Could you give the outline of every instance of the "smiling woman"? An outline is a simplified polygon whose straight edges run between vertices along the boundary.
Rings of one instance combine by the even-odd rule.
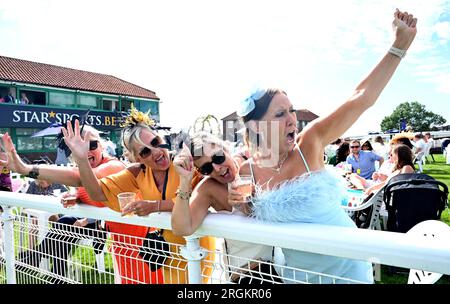
[[[122,125],[122,143],[129,152],[135,162],[126,169],[116,174],[99,179],[93,174],[89,164],[90,148],[92,138],[90,134],[82,138],[78,135],[80,126],[76,120],[74,130],[69,121],[67,129],[63,129],[64,139],[71,150],[73,158],[80,168],[82,182],[91,197],[103,202],[108,207],[123,214],[133,213],[139,216],[144,216],[153,212],[172,211],[180,180],[176,172],[164,141],[158,134],[154,128],[154,122],[147,115],[133,108]],[[153,272],[156,276],[149,280],[149,275],[138,273],[140,281],[144,280],[149,283],[163,282],[168,283],[186,283],[187,275],[185,268],[187,262],[178,255],[179,246],[172,245],[170,249],[174,258],[167,258],[164,267]],[[121,209],[117,195],[124,192],[139,192],[141,197]],[[138,227],[126,233],[140,238],[136,240],[136,246],[142,246],[142,238],[146,237],[150,227]],[[175,236],[170,230],[163,230],[163,237],[169,243],[185,245],[185,238]],[[130,263],[142,262],[142,257],[138,257],[140,251],[136,250],[134,258],[123,261],[120,266],[124,271],[132,268]],[[200,239],[200,245],[213,252],[215,248],[215,242],[213,238],[204,237]],[[213,269],[207,269],[204,265],[214,259],[214,255],[210,254],[202,263],[205,282]],[[194,176],[188,182],[195,185],[198,180],[198,176]],[[163,276],[164,280],[157,280],[158,276]],[[117,239],[118,243],[123,239]]]

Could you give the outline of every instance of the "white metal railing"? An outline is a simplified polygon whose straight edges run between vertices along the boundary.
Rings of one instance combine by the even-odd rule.
[[[183,276],[188,276],[190,283],[208,282],[213,283],[224,283],[228,281],[227,276],[235,271],[223,262],[224,253],[219,250],[206,250],[199,246],[199,236],[213,236],[219,240],[223,238],[328,255],[408,268],[418,269],[450,275],[450,243],[430,239],[418,241],[416,237],[405,234],[389,232],[302,223],[277,224],[271,223],[262,223],[246,217],[220,214],[210,214],[193,236],[187,237],[187,245],[172,244],[179,256],[172,261],[170,276],[179,276],[170,281],[174,283],[188,281]],[[0,192],[0,203],[5,211],[2,216],[4,246],[3,251],[7,282],[16,283],[16,275],[14,266],[16,257],[15,250],[15,229],[20,226],[8,207],[32,208],[58,214],[64,214],[130,224],[170,229],[170,213],[166,212],[140,217],[121,217],[120,214],[109,209],[82,205],[67,209],[63,208],[56,197],[45,197],[18,193]],[[281,278],[283,272],[290,268],[280,264],[273,264],[280,275],[275,274],[275,278]],[[214,259],[204,259],[215,255]],[[118,275],[112,271],[111,276]],[[268,278],[269,283],[274,278]]]

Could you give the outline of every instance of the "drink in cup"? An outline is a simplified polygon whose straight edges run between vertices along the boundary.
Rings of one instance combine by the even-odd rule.
[[[346,174],[351,174],[352,172],[352,165],[350,164],[344,164],[343,168]]]
[[[117,195],[117,196],[119,203],[121,211],[122,210],[130,203],[134,202],[136,199],[136,193],[134,192],[124,192]],[[123,216],[129,216],[134,215],[134,212],[132,212],[125,215]]]
[[[77,198],[75,194],[70,194],[69,192],[69,194],[61,198],[62,202],[64,208],[70,208],[76,205],[77,204],[76,199],[77,201]]]
[[[252,176],[250,175],[240,175],[242,176],[237,176],[236,178],[233,182],[229,183],[229,187],[233,187],[234,191],[238,192],[242,195],[243,199],[242,203],[247,203],[251,201],[251,199],[253,191],[253,183]]]
[[[65,193],[62,194],[61,199],[61,203],[62,203],[64,208],[70,208],[76,205],[77,205],[77,189],[73,187],[69,187],[69,191]],[[54,195],[56,195],[57,191],[55,192],[54,190]]]

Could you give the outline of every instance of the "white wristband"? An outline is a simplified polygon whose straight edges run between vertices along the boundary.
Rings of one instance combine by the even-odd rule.
[[[406,50],[399,49],[393,46],[389,49],[389,51],[388,52],[400,58],[401,59],[405,57],[406,55]]]

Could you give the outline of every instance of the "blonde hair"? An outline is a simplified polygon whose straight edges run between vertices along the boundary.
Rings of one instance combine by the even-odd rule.
[[[191,136],[191,141],[190,150],[193,157],[197,159],[203,156],[204,146],[207,144],[215,146],[220,148],[229,153],[230,148],[228,143],[218,138],[210,133],[203,131],[200,132],[198,132]]]
[[[140,135],[142,130],[146,130],[150,132],[156,136],[159,136],[156,131],[146,124],[141,122],[136,124],[132,127],[127,128],[122,130],[122,146],[124,147],[124,151],[128,151],[128,156],[132,157],[127,157],[131,162],[135,162],[137,157],[132,147],[137,143],[143,146],[148,146],[148,144],[141,141]]]

